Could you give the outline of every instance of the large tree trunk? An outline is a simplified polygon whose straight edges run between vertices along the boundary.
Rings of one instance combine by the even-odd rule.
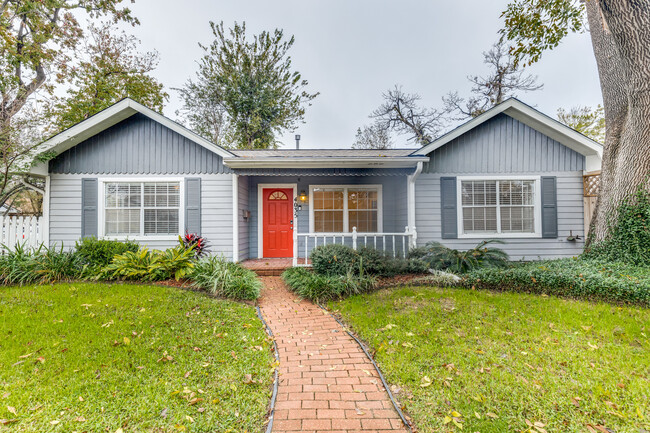
[[[617,210],[623,199],[633,194],[646,180],[650,172],[650,4],[644,1],[624,0],[587,0],[586,5],[593,46],[600,78],[607,129],[603,157],[600,193],[592,222],[588,244],[602,240],[608,236],[609,222],[616,218]]]

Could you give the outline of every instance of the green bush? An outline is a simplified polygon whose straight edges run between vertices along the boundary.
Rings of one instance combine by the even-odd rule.
[[[110,264],[115,256],[126,253],[128,251],[135,253],[140,249],[139,245],[133,241],[122,241],[98,239],[95,237],[88,237],[76,242],[75,248],[77,253],[88,267],[104,267]]]
[[[240,300],[254,300],[258,298],[261,290],[261,282],[255,273],[245,268],[238,263],[234,263],[222,257],[213,256],[201,259],[196,263],[190,275],[194,286],[208,291],[222,297]]]
[[[646,306],[650,305],[650,267],[636,267],[620,263],[609,263],[586,259],[574,258],[535,262],[521,263],[505,269],[497,268],[486,268],[472,271],[465,276],[463,284],[478,289],[485,289],[535,293],[591,300],[599,300],[620,303],[631,303]]]
[[[0,283],[4,285],[21,285],[37,283],[50,283],[61,280],[78,278],[84,271],[83,261],[74,252],[63,251],[63,246],[59,249],[41,247],[35,250],[28,250],[19,244],[12,250],[5,249],[4,253],[0,257]]]
[[[193,249],[186,249],[182,245],[162,251],[154,250],[143,248],[135,252],[129,251],[115,256],[110,264],[104,267],[97,278],[101,279],[110,279],[149,281],[159,281],[174,278],[178,280],[186,277],[194,265],[193,262],[194,254]]]
[[[641,187],[633,197],[626,199],[618,209],[616,220],[609,223],[609,236],[606,240],[596,243],[585,251],[584,257],[594,259],[614,262],[618,261],[640,266],[650,266],[650,192]]]
[[[405,274],[413,274],[426,273],[428,269],[428,264],[422,260],[415,258],[396,258],[387,253],[377,249],[369,247],[363,247],[358,250],[358,254],[360,258],[360,265],[365,273],[384,277]]]
[[[308,269],[300,267],[296,267],[287,269],[282,275],[284,280],[292,291],[296,293],[300,297],[309,299],[315,302],[321,302],[333,299],[338,299],[353,295],[371,291],[376,287],[377,281],[375,277],[364,275],[356,275],[349,272],[343,275],[324,275],[313,272]]]
[[[508,255],[502,249],[486,246],[493,243],[503,244],[502,241],[495,240],[481,241],[477,246],[469,250],[464,251],[452,249],[445,246],[438,242],[429,242],[425,246],[414,249],[410,252],[409,257],[413,259],[417,259],[425,261],[431,269],[450,271],[454,273],[462,273],[485,267],[503,267],[507,265],[509,261]]]
[[[353,249],[345,245],[337,244],[329,244],[316,247],[312,251],[310,255],[312,266],[315,272],[322,275],[346,275],[350,270],[354,270],[358,269],[359,263],[359,254]]]
[[[311,252],[312,269],[318,274],[328,276],[341,276],[350,273],[357,274],[368,274],[382,277],[403,274],[427,272],[428,265],[420,259],[409,259],[394,257],[387,253],[371,247],[361,247],[356,251],[349,246],[338,244],[331,244],[317,247]]]

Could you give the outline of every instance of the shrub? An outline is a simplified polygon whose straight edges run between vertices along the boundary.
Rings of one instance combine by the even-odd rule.
[[[492,268],[474,270],[465,276],[464,285],[480,289],[503,290],[533,293],[592,300],[600,300],[619,303],[632,303],[640,305],[650,305],[650,268],[636,267],[620,263],[608,263],[585,259],[560,259],[547,261],[522,263],[506,269]]]
[[[428,265],[420,259],[409,259],[394,257],[387,253],[370,247],[360,247],[357,252],[349,246],[338,244],[331,244],[317,247],[313,250],[310,257],[313,269],[317,274],[329,276],[341,276],[349,273],[358,274],[367,274],[379,276],[390,276],[402,274],[427,272]]]
[[[503,244],[502,241],[495,240],[481,241],[477,246],[472,249],[466,251],[462,251],[449,248],[438,242],[429,242],[423,247],[417,248],[411,251],[409,257],[425,261],[431,269],[444,270],[456,273],[462,273],[483,267],[502,267],[508,265],[509,256],[502,249],[486,246],[495,243]]]
[[[322,275],[345,275],[352,269],[358,269],[359,263],[359,256],[357,252],[349,246],[338,244],[329,244],[316,247],[312,251],[310,257],[314,271]]]
[[[650,192],[640,187],[635,195],[625,200],[618,209],[616,220],[610,223],[609,230],[609,236],[606,240],[596,243],[587,250],[584,255],[587,258],[614,262],[619,261],[640,266],[650,266]]]
[[[368,247],[362,247],[357,251],[360,258],[359,265],[365,273],[380,276],[391,276],[403,274],[415,274],[427,272],[428,268],[427,263],[420,259],[416,258],[404,258],[394,257],[383,251]]]
[[[207,290],[213,294],[227,298],[242,300],[254,300],[258,298],[261,290],[261,282],[255,273],[238,264],[221,257],[213,256],[201,259],[196,263],[191,273],[190,277],[193,281],[193,286]]]
[[[284,280],[292,291],[296,293],[300,297],[309,299],[315,302],[321,302],[333,299],[339,299],[345,297],[370,291],[376,287],[377,281],[375,277],[364,275],[355,275],[349,272],[344,275],[324,275],[313,272],[308,269],[300,267],[296,267],[287,269],[282,275]]]
[[[41,247],[35,250],[27,250],[19,244],[12,250],[5,250],[5,254],[0,257],[0,283],[7,285],[22,285],[36,283],[49,283],[65,279],[78,278],[85,269],[80,258],[72,252],[63,251],[63,246],[58,251],[55,247],[49,248]]]
[[[98,239],[94,237],[89,237],[76,242],[75,248],[78,255],[80,256],[84,263],[91,267],[104,267],[110,264],[114,256],[126,253],[128,251],[136,253],[139,249],[139,245],[133,241],[122,241]]]
[[[200,258],[204,256],[208,253],[208,243],[205,238],[197,234],[186,233],[183,237],[179,235],[179,241],[182,246],[186,249],[192,248],[194,252],[196,258]]]
[[[192,261],[194,257],[194,253],[192,249],[186,249],[180,246],[163,251],[153,250],[143,248],[135,252],[129,251],[115,256],[110,264],[104,267],[98,277],[101,279],[117,279],[147,281],[159,281],[169,279],[173,277],[178,280],[187,276],[188,272],[192,269],[194,265]]]

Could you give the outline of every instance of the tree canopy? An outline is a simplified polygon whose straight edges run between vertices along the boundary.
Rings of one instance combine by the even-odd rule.
[[[288,54],[295,41],[294,37],[286,38],[282,30],[276,29],[272,32],[264,31],[250,38],[246,35],[246,25],[235,23],[231,29],[225,29],[223,23],[210,22],[214,40],[209,46],[201,45],[206,54],[199,60],[199,70],[194,79],[189,79],[180,91],[184,106],[179,112],[192,129],[223,146],[250,149],[276,147],[278,135],[286,131],[292,131],[304,120],[305,109],[318,94],[307,92],[308,82],[292,67],[291,58]]]

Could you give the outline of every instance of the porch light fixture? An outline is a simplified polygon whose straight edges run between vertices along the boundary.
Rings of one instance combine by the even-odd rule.
[[[308,196],[305,190],[301,190],[300,194],[299,195],[299,200],[304,203],[305,202],[308,200]]]

